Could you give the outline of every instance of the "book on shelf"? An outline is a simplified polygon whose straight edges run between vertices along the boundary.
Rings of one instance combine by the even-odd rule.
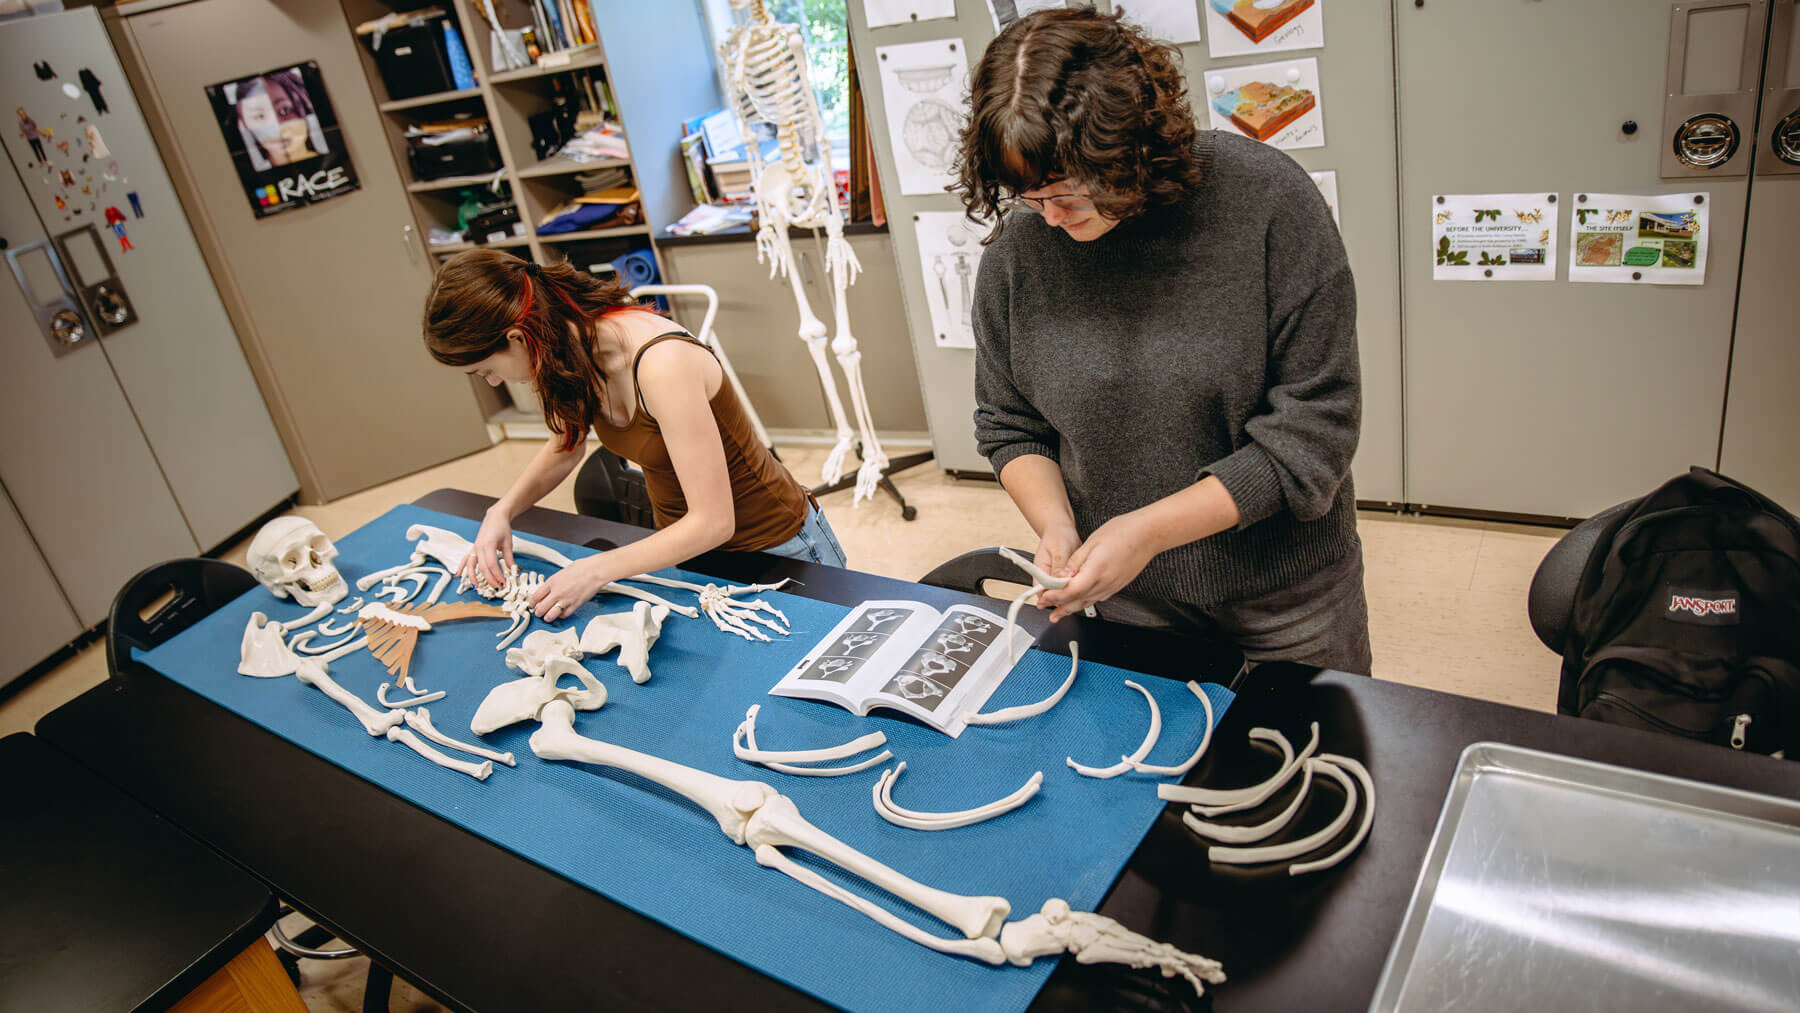
[[[714,196],[708,187],[702,135],[693,133],[681,138],[680,149],[690,188],[695,204],[703,206],[711,202]]]
[[[1009,674],[1033,639],[1027,634],[1019,636],[1015,660],[1008,662],[1004,618],[989,611],[960,603],[940,611],[917,601],[868,601],[850,612],[770,690],[770,695],[821,700],[865,716],[877,707],[899,711],[953,737],[960,736],[970,713],[977,713]]]

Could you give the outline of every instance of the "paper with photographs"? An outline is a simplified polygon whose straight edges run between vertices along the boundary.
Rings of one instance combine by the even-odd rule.
[[[877,47],[876,56],[891,143],[902,194],[942,194],[950,184],[958,139],[968,108],[968,49],[960,37],[921,42]]]
[[[826,701],[865,716],[876,707],[898,710],[956,738],[965,726],[967,715],[978,711],[1011,670],[1001,634],[1006,624],[1000,615],[961,603],[940,611],[916,601],[870,601],[853,610],[769,691],[773,695]],[[1022,631],[1016,634],[1020,658],[1032,638]]]
[[[934,337],[938,347],[971,348],[975,346],[972,319],[975,280],[983,249],[981,239],[988,229],[969,220],[963,212],[919,212],[914,215],[918,251]]]
[[[1210,122],[1215,129],[1235,131],[1278,148],[1293,149],[1325,146],[1319,66],[1316,57],[1294,60],[1237,67],[1208,68],[1204,78]]]
[[[1639,283],[1685,285],[1704,284],[1709,234],[1710,194],[1694,192],[1658,195],[1588,193],[1576,193],[1570,228],[1572,254],[1569,275],[1570,282]]]
[[[1324,44],[1322,0],[1201,0],[1205,13],[1209,53],[1213,58],[1270,52],[1320,48]]]
[[[1540,192],[1433,196],[1431,205],[1433,226],[1434,280],[1491,281],[1553,281],[1556,275],[1557,195]]]

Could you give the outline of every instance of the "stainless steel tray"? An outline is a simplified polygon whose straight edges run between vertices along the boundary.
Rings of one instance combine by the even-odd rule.
[[[1495,743],[1476,743],[1464,750],[1408,908],[1369,1008],[1376,1011],[1523,1010],[1800,1010],[1800,803]]]

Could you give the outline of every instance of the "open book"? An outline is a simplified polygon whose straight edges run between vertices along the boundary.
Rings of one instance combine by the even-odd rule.
[[[906,601],[869,601],[852,611],[770,691],[771,695],[824,700],[864,716],[877,707],[896,709],[956,738],[964,728],[967,714],[978,712],[1013,667],[1007,660],[1004,617],[962,603],[939,611],[921,603]],[[1016,632],[1016,658],[1022,658],[1034,638],[1023,629]]]

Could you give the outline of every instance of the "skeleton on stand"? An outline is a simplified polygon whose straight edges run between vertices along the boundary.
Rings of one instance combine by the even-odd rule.
[[[769,258],[772,278],[777,273],[787,276],[801,317],[799,336],[806,342],[823,385],[836,429],[836,440],[821,472],[825,484],[838,482],[854,440],[860,439],[862,463],[858,469],[853,504],[872,497],[890,463],[877,439],[863,383],[860,352],[849,325],[846,292],[861,268],[844,236],[828,142],[810,79],[803,41],[797,26],[773,23],[761,0],[730,0],[734,10],[747,11],[747,21],[735,27],[720,50],[723,72],[751,161],[760,226],[756,237],[759,263]],[[813,313],[795,270],[788,226],[824,228],[827,237],[826,266],[833,282],[836,335],[830,345],[845,375],[858,431],[853,434],[825,355],[826,325]],[[773,127],[779,146],[779,161],[763,163],[756,128],[761,123]]]

